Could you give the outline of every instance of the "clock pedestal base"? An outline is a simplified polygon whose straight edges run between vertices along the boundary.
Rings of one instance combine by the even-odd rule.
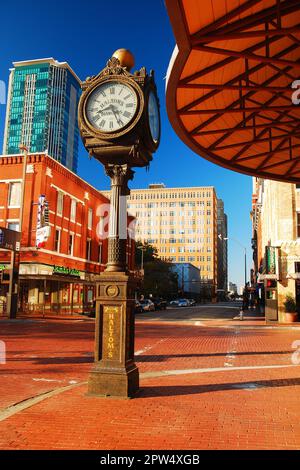
[[[139,391],[139,373],[134,361],[134,292],[135,282],[129,275],[124,272],[105,272],[100,275],[97,285],[96,312],[95,353],[95,363],[89,377],[88,386],[88,394],[93,396],[127,398],[133,397]]]

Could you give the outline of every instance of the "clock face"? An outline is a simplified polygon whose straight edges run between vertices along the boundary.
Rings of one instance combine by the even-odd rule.
[[[148,111],[149,125],[152,138],[155,143],[157,143],[159,139],[160,131],[160,124],[159,111],[158,102],[156,97],[153,91],[152,90],[149,94],[148,107]]]
[[[91,125],[98,130],[105,133],[113,133],[119,131],[128,125],[133,119],[136,113],[138,105],[138,99],[135,90],[122,82],[114,81],[108,81],[98,86],[91,94],[88,99],[86,106],[86,116]]]

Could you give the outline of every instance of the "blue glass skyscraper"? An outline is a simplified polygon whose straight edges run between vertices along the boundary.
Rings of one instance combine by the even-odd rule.
[[[81,91],[80,80],[71,68],[66,62],[59,62],[51,58],[13,63],[14,67],[11,71],[10,76],[4,140],[3,155],[20,154],[19,147],[21,143],[26,145],[30,152],[45,152],[71,170],[77,173],[79,133],[77,118],[77,108]]]

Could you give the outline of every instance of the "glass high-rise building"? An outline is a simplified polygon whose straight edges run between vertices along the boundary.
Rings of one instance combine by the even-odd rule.
[[[81,91],[80,80],[71,68],[66,62],[59,62],[52,58],[47,58],[29,61],[15,62],[10,74],[6,119],[3,151],[3,155],[19,154],[19,144],[24,144],[28,147],[30,152],[45,152],[68,168],[77,173],[79,134],[77,116],[77,108]]]

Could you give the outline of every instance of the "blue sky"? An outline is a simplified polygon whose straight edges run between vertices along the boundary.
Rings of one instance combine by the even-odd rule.
[[[81,79],[99,72],[116,49],[123,47],[130,49],[135,56],[136,68],[144,66],[149,70],[154,68],[161,105],[162,131],[161,143],[148,172],[144,169],[136,169],[135,179],[131,184],[131,188],[143,188],[154,182],[164,182],[168,187],[185,186],[215,186],[218,196],[224,200],[229,226],[229,236],[237,239],[248,248],[248,268],[252,257],[250,245],[251,233],[250,211],[251,207],[251,178],[222,168],[207,161],[194,153],[180,141],[168,121],[165,102],[165,76],[175,41],[163,0],[116,0],[112,1],[96,0],[52,0],[48,2],[37,0],[14,0],[14,3],[6,2],[1,4],[1,15],[3,19],[0,32],[1,50],[0,79],[7,83],[9,71],[13,61],[51,57],[61,61],[67,61]],[[88,158],[81,144],[78,174],[99,189],[109,189],[109,180],[104,174],[101,164]],[[229,240],[229,280],[243,285],[243,249],[236,243]],[[1,149],[4,128],[5,106],[0,104],[0,143]]]

